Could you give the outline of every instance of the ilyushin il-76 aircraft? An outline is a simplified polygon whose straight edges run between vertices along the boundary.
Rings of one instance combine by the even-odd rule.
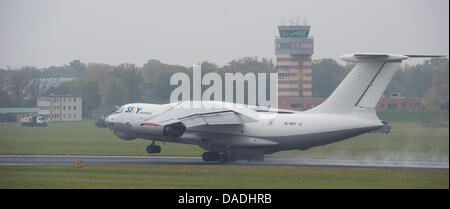
[[[351,71],[326,100],[314,108],[302,112],[257,106],[251,106],[215,101],[188,101],[166,104],[153,104],[135,103],[123,105],[105,119],[108,126],[114,134],[122,139],[129,140],[140,138],[153,140],[152,144],[147,147],[147,153],[158,153],[162,150],[159,145],[155,145],[155,141],[181,143],[197,145],[206,150],[202,157],[203,161],[216,161],[223,162],[241,160],[257,161],[264,160],[264,155],[285,150],[303,150],[340,141],[381,128],[383,124],[376,114],[375,107],[391,79],[403,60],[412,57],[433,57],[431,56],[389,54],[383,53],[357,53],[340,56],[342,60],[355,63],[355,67]],[[196,102],[204,104],[199,108]],[[206,103],[209,108],[202,108]]]

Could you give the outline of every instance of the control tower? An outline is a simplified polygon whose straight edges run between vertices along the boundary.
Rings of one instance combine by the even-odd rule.
[[[309,36],[310,26],[306,25],[283,25],[278,26],[279,36],[276,37],[275,42],[276,66],[278,74],[278,96],[279,108],[288,109],[303,110],[305,107],[298,101],[302,98],[311,98],[312,94],[311,56],[313,55],[314,42],[313,38]]]

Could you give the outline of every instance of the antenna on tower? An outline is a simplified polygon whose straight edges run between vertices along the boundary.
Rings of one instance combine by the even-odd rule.
[[[293,26],[295,24],[294,20],[295,19],[291,16],[289,20],[289,25]]]
[[[308,22],[306,17],[303,17],[303,25],[306,26],[307,26]]]

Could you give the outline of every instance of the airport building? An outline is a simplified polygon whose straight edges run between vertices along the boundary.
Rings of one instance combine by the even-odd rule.
[[[279,36],[276,37],[275,42],[276,65],[276,69],[278,73],[278,107],[285,109],[297,109],[302,99],[307,98],[311,98],[312,94],[312,81],[311,64],[314,45],[313,37],[309,36],[310,26],[306,25],[283,25],[278,26]]]
[[[72,95],[50,95],[48,96],[42,96],[37,98],[37,114],[46,117],[50,121],[78,121],[82,120],[82,98],[78,96]]]

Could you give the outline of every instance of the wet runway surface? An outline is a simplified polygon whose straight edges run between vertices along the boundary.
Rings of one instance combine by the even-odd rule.
[[[160,156],[96,156],[62,155],[0,155],[0,165],[68,165],[73,164],[77,161],[81,161],[84,165],[101,164],[157,164],[190,165],[229,165],[252,166],[289,166],[312,167],[325,167],[334,168],[338,167],[359,168],[375,168],[398,169],[410,169],[433,170],[449,170],[449,162],[436,162],[414,161],[390,161],[368,160],[346,160],[324,159],[299,159],[277,158],[267,158],[261,162],[251,162],[243,161],[231,162],[223,164],[216,162],[205,162],[199,157],[182,157]]]

